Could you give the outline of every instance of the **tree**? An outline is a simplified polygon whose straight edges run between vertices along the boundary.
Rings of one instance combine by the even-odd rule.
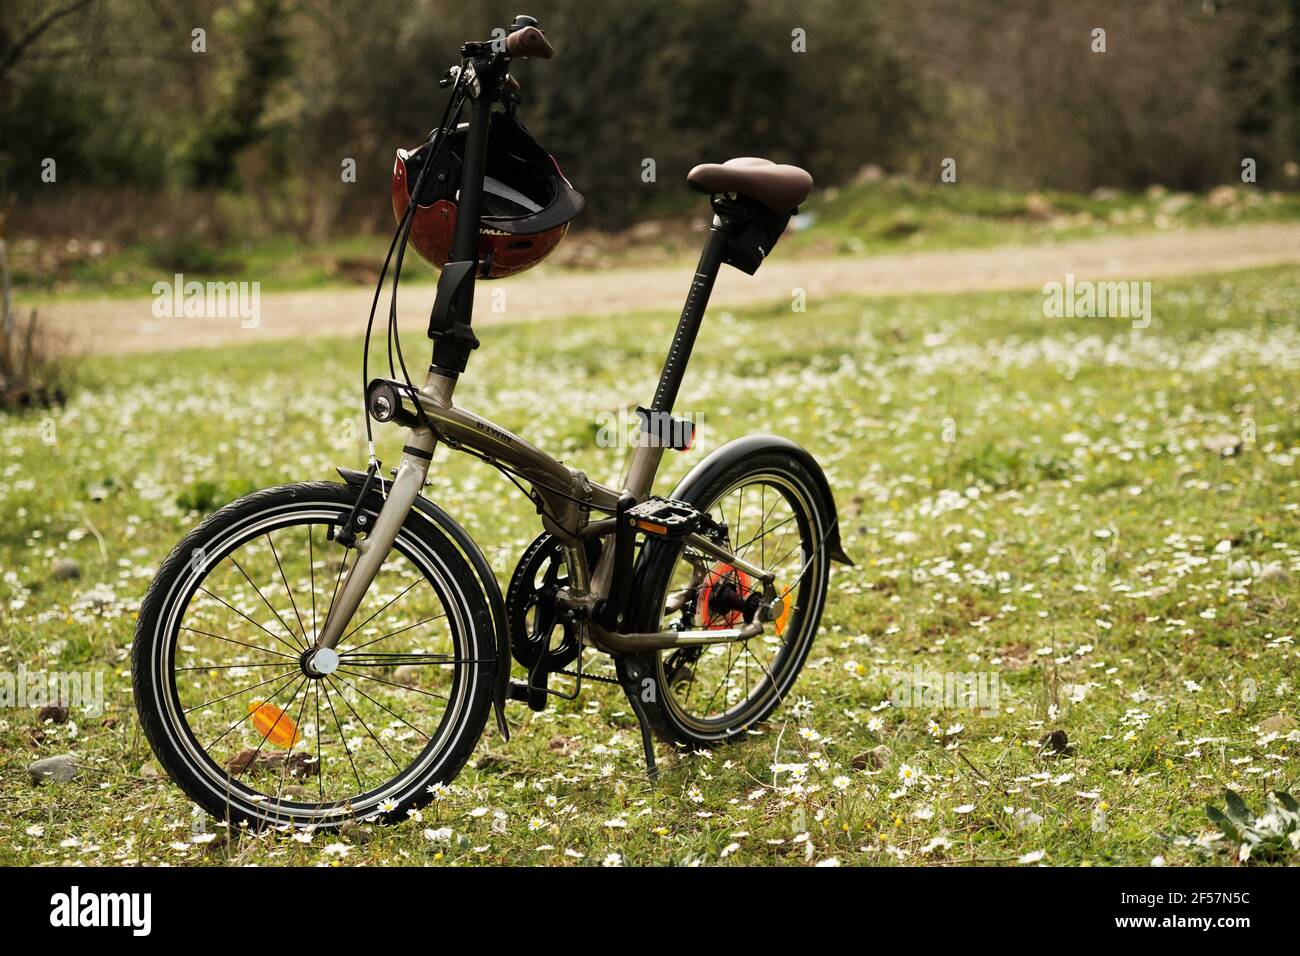
[[[225,87],[220,102],[203,124],[187,150],[186,157],[193,185],[203,188],[221,188],[235,185],[236,162],[241,154],[264,136],[263,120],[268,100],[277,83],[291,73],[289,30],[282,0],[246,0],[220,19],[225,31],[213,42],[229,43],[239,51],[225,77]]]

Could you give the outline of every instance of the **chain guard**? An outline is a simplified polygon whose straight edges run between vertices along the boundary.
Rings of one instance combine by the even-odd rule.
[[[530,544],[521,557],[513,573],[506,596],[507,618],[510,631],[512,657],[530,672],[549,643],[545,663],[546,671],[557,671],[567,666],[577,658],[579,650],[578,631],[572,620],[566,619],[556,605],[555,592],[569,583],[566,557],[562,543],[551,534],[545,532]],[[556,627],[562,629],[558,639],[551,639]]]

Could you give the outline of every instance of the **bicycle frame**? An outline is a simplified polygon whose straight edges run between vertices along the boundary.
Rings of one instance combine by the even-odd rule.
[[[334,649],[387,556],[423,486],[438,442],[508,466],[532,484],[544,528],[564,543],[571,578],[561,602],[582,611],[591,645],[614,654],[677,646],[742,641],[762,633],[762,621],[779,612],[772,573],[737,556],[704,534],[693,533],[682,539],[686,545],[739,568],[763,584],[765,609],[752,622],[736,627],[637,634],[619,633],[592,619],[595,612],[625,580],[616,581],[616,548],[606,545],[592,568],[583,543],[589,538],[610,538],[617,532],[617,516],[630,505],[645,500],[651,491],[665,448],[656,441],[641,441],[631,450],[620,490],[592,481],[499,424],[453,404],[455,386],[477,341],[471,327],[489,113],[499,97],[509,58],[499,54],[474,58],[469,67],[470,115],[452,256],[440,278],[430,321],[433,356],[424,384],[413,392],[405,383],[376,381],[367,396],[367,413],[376,419],[410,426],[394,479],[382,485],[386,500],[367,536],[357,541],[358,557],[347,574],[315,646]],[[727,250],[732,225],[722,212],[716,215],[689,290],[649,412],[653,416],[670,416],[711,291]],[[611,516],[593,520],[593,512]]]

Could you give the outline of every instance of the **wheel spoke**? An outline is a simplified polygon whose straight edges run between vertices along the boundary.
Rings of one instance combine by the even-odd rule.
[[[307,642],[307,631],[301,615],[296,605],[296,601],[276,549],[269,530],[265,536],[269,544],[287,594],[290,600],[293,611],[303,635],[304,642]]]
[[[732,671],[735,662],[733,659],[733,643],[728,643],[728,665],[726,670],[723,675],[722,679],[704,706],[704,716],[707,717],[711,710],[713,702],[716,698],[719,690],[725,687]],[[724,691],[723,709],[725,713],[727,707],[727,695]]]
[[[280,781],[277,788],[277,799],[282,799],[284,784],[290,762],[289,757],[293,752],[293,744],[291,743],[282,766]],[[300,708],[296,726],[300,728],[302,725],[302,718],[309,694],[304,692]],[[292,698],[289,705],[292,706]],[[319,733],[318,727],[316,732]]]
[[[297,643],[298,641],[297,635],[292,630],[284,621],[277,610],[273,607],[260,589],[252,580],[247,573],[235,558],[231,556],[230,560],[254,589],[265,605],[270,609],[277,620]],[[306,649],[305,644],[299,643],[299,649]]]
[[[756,540],[761,542],[761,549],[765,554],[765,543],[768,536],[780,528],[797,519],[793,515],[770,527],[766,527],[766,519],[760,529],[760,533],[750,538],[738,549],[734,553],[741,558]],[[759,564],[765,566],[763,558],[761,558]],[[773,511],[778,506],[774,502]],[[770,517],[771,511],[767,516]]]
[[[190,627],[182,624],[180,629],[245,647],[291,660],[297,660],[299,655],[292,655],[240,641],[229,637]]]
[[[308,564],[310,577],[311,593],[312,638],[313,642],[317,635],[315,589],[314,572],[314,560],[313,525],[306,524],[309,549],[309,560]],[[319,692],[317,692],[317,702],[319,705]]]
[[[400,689],[406,691],[417,693],[436,698],[445,702],[449,702],[449,698],[436,693],[371,676],[372,675],[362,674],[343,670],[341,666],[335,673],[344,674],[357,678],[373,681]]]
[[[365,730],[374,741],[393,764],[396,769],[400,772],[402,768],[392,756],[379,739],[373,732],[343,693],[342,691],[335,688],[340,697]],[[327,675],[327,680],[333,681],[333,675]]]
[[[776,567],[781,567],[789,557],[797,551],[802,550],[804,542],[800,539],[793,544],[790,549],[786,551],[776,563]]]
[[[361,780],[345,734],[329,693],[329,687],[325,685],[324,690],[327,705],[335,721],[340,737],[340,741],[347,756],[359,788],[364,790],[364,785]],[[321,681],[316,683],[320,686],[326,682]]]
[[[324,764],[322,752],[322,739],[323,735],[321,723],[320,705],[321,681],[314,682],[315,692],[315,730],[317,749],[317,772],[320,801],[324,803]]]
[[[202,748],[209,752],[222,740],[237,727],[245,721],[249,719],[254,711],[250,711],[228,727],[218,738]],[[288,680],[278,688],[272,696],[268,699],[268,703],[274,702],[285,687],[294,682],[296,675],[301,675],[301,670],[290,673]],[[239,693],[243,693],[254,688],[249,688]],[[232,697],[238,695],[228,695]],[[254,685],[258,687],[263,685]],[[228,697],[222,699],[230,699]]]
[[[746,486],[742,486],[737,491],[737,499],[736,518],[734,532],[732,536],[733,540],[741,538],[740,530],[745,496]]]
[[[409,585],[393,598],[376,611],[368,618],[360,624],[355,627],[340,639],[340,643],[368,624],[375,618],[407,593],[419,583],[419,578]]]
[[[789,555],[802,546],[802,538],[796,541],[789,550],[783,553],[781,551],[781,547],[793,529],[787,528],[774,547],[774,552],[783,555],[774,562],[774,567],[780,567]]]
[[[816,558],[815,552],[805,564],[793,582],[778,597],[783,598],[787,595],[798,585],[813,563]]]
[[[459,658],[443,654],[404,653],[384,654],[380,653],[366,654],[358,654],[354,651],[339,655],[349,667],[388,667],[406,665],[439,665],[444,666],[466,664],[495,663],[497,659]]]
[[[685,697],[685,701],[689,703],[700,664],[702,655],[689,663],[691,669]]]
[[[749,646],[749,640],[743,643],[744,650],[758,665],[764,672],[772,686],[774,692],[780,701],[781,696],[775,677],[765,663],[760,660],[753,653]]]
[[[432,739],[430,735],[414,725],[359,688],[355,685],[340,676],[339,680],[344,684],[396,719],[403,724],[422,736],[427,740]]]
[[[384,635],[352,649],[345,653],[353,654],[360,650],[393,636],[440,619],[447,615],[443,613],[435,616],[404,627]],[[340,653],[341,657],[346,655]]]
[[[743,668],[745,681],[745,699],[748,699],[750,695],[750,668],[747,666]],[[744,643],[748,646],[748,640]]]
[[[295,643],[291,644],[252,618],[217,595],[208,590],[205,586],[200,585],[199,590],[216,600],[264,632],[278,642],[295,652],[292,656],[296,658],[299,653],[303,650],[302,646]]]
[[[231,698],[274,682],[284,677],[289,676],[299,671],[288,671],[264,681],[241,689],[235,692],[195,706],[185,709],[183,713],[188,714],[197,710],[201,710],[214,704],[222,702]]]

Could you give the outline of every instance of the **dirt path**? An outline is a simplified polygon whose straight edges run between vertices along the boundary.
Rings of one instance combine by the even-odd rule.
[[[874,295],[1038,288],[1071,272],[1079,279],[1149,280],[1165,276],[1223,271],[1300,261],[1300,224],[1266,224],[1072,241],[1051,245],[895,254],[861,258],[782,260],[779,253],[752,278],[725,268],[712,299],[715,308],[787,300],[796,288],[804,289],[811,304],[821,297],[848,294]],[[77,350],[112,353],[171,350],[295,337],[361,334],[374,290],[350,288],[266,294],[260,297],[260,322],[247,329],[235,318],[154,318],[151,298],[50,303],[41,312]],[[540,269],[503,283],[479,283],[475,325],[509,321],[527,321],[574,315],[614,315],[643,309],[679,309],[690,279],[688,268],[601,271],[597,272],[550,272]],[[399,315],[404,328],[419,328],[426,322],[434,286],[404,286]]]

